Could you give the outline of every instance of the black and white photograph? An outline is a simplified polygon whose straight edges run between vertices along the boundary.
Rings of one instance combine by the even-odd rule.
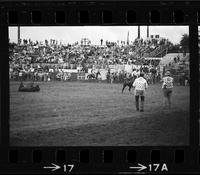
[[[190,92],[189,26],[33,26],[11,26],[9,30],[9,134],[10,146],[180,146],[189,145]]]

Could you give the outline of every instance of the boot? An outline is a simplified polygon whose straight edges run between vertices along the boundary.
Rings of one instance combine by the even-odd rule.
[[[136,109],[138,112],[139,110],[139,97],[135,96]]]
[[[140,112],[143,112],[144,110],[144,101],[142,99],[141,104]]]

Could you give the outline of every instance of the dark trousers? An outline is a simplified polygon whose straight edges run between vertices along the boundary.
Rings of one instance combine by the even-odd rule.
[[[140,96],[141,100],[140,110],[141,109],[142,110],[144,110],[144,103],[145,97],[144,96]],[[139,110],[139,95],[137,96],[135,96],[136,109]]]

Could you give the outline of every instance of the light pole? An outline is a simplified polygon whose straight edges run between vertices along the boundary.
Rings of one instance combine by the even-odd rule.
[[[147,26],[147,38],[149,38],[149,26]]]
[[[18,26],[18,45],[20,45],[20,26]]]
[[[138,39],[140,39],[140,26],[138,26]]]

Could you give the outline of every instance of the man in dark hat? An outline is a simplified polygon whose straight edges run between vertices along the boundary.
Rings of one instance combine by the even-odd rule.
[[[139,96],[141,99],[141,104],[140,111],[143,112],[144,110],[145,93],[145,92],[148,87],[148,84],[146,80],[144,78],[144,74],[145,73],[141,72],[139,77],[135,79],[134,84],[133,82],[133,86],[135,89],[135,98],[136,110],[139,111]]]

